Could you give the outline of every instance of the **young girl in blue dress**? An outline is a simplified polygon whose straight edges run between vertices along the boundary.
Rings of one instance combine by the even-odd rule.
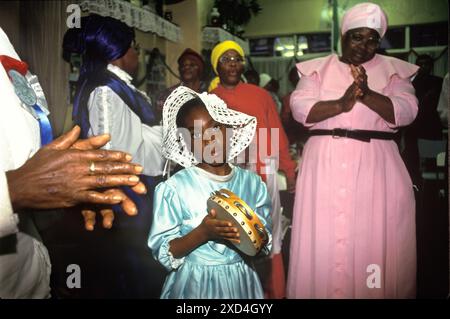
[[[269,234],[269,242],[260,254],[271,250],[271,224],[270,215],[271,203],[265,184],[258,175],[228,163],[245,149],[251,142],[256,129],[256,118],[228,109],[225,103],[215,95],[205,93],[199,94],[181,85],[166,100],[163,110],[163,153],[168,159],[176,162],[185,168],[157,186],[154,197],[154,218],[148,242],[153,254],[169,272],[161,294],[161,298],[201,298],[209,299],[240,298],[244,299],[263,298],[263,292],[259,278],[251,263],[253,257],[245,258],[229,242],[239,242],[239,231],[230,222],[217,219],[215,210],[207,211],[207,201],[213,191],[225,188],[233,192],[246,202],[256,213]],[[225,139],[227,127],[233,131],[230,140]],[[179,128],[184,128],[187,134],[180,135]],[[206,151],[213,146],[211,153]]]

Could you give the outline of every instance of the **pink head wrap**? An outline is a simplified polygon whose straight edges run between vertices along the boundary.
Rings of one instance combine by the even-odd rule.
[[[341,29],[341,33],[344,34],[349,30],[357,28],[365,27],[373,29],[377,31],[382,39],[386,31],[388,23],[386,15],[379,5],[367,2],[358,4],[347,10],[342,19]]]

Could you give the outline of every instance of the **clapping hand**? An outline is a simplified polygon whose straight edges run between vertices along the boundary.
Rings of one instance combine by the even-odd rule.
[[[142,166],[131,163],[131,156],[123,152],[98,149],[109,141],[110,137],[106,135],[89,138],[85,140],[79,140],[80,128],[76,126],[70,131],[42,148],[21,166],[17,169],[6,172],[11,202],[15,211],[29,208],[44,209],[71,207],[80,204],[97,204],[108,205],[121,204],[128,215],[134,215],[138,212],[135,205],[117,186],[131,186],[135,192],[142,194],[146,192],[145,186],[140,182],[137,174],[142,173]]]
[[[351,72],[352,75],[356,84],[360,90],[361,91],[358,97],[358,99],[362,99],[363,97],[369,93],[370,89],[369,89],[367,80],[368,80],[366,72],[363,66],[361,65],[357,66],[350,64]]]
[[[344,94],[339,100],[339,104],[341,108],[341,112],[348,112],[352,110],[356,102],[362,95],[362,91],[358,86],[356,82],[353,82],[347,89]]]
[[[96,149],[106,144],[110,139],[105,136],[97,136],[82,140],[78,140],[71,148],[83,150]],[[127,214],[132,216],[137,214],[137,209],[135,204],[119,189],[110,189],[105,191],[105,193],[110,193],[123,199],[121,205],[123,209]],[[82,215],[84,219],[85,229],[92,232],[96,223],[96,215],[95,206],[90,207],[82,210]],[[114,212],[109,206],[103,206],[105,207],[99,210],[103,220],[101,225],[105,228],[109,229],[113,226],[114,216],[115,218]],[[143,183],[139,182],[140,183],[130,188],[139,194],[146,194],[146,189]],[[138,173],[142,172],[142,167],[136,165],[136,172]]]

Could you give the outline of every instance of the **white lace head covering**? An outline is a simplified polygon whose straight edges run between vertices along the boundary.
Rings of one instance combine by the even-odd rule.
[[[216,121],[232,128],[233,133],[231,139],[227,160],[230,161],[238,155],[252,142],[256,129],[257,122],[256,118],[240,112],[229,109],[223,100],[214,94],[209,94],[205,92],[200,94],[184,86],[179,86],[172,92],[166,100],[163,107],[163,145],[162,150],[163,154],[167,159],[172,160],[184,167],[190,167],[199,164],[193,154],[187,147],[182,135],[177,129],[176,118],[181,107],[187,102],[198,97],[203,102],[212,118]]]

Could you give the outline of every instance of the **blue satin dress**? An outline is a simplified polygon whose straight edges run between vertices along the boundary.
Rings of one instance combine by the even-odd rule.
[[[154,201],[154,218],[148,242],[154,256],[169,272],[161,294],[161,298],[187,299],[191,298],[206,299],[254,299],[263,298],[263,291],[259,278],[252,265],[252,259],[257,257],[244,257],[235,250],[231,244],[226,245],[217,241],[210,241],[200,246],[181,259],[174,258],[169,251],[169,244],[171,240],[186,235],[199,225],[207,214],[207,200],[212,192],[224,188],[231,190],[253,208],[269,233],[268,252],[271,246],[271,220],[270,216],[271,202],[265,184],[260,177],[252,172],[234,166],[229,176],[219,176],[211,174],[197,167],[192,167],[180,171],[167,180],[156,187]]]

